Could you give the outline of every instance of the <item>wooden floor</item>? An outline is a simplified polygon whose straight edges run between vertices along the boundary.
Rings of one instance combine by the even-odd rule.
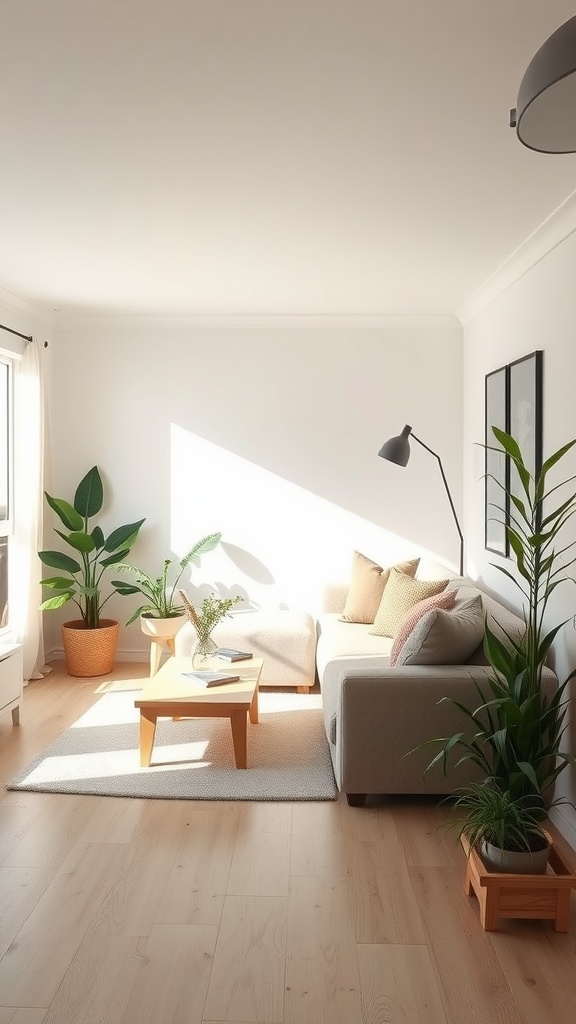
[[[464,857],[453,838],[436,831],[441,818],[434,801],[402,798],[373,800],[364,808],[349,808],[344,800],[331,803],[204,803],[3,792],[0,802],[0,1024],[200,1024],[204,1022],[320,1024],[572,1024],[576,1018],[576,907],[568,936],[556,934],[548,924],[508,922],[500,933],[484,933],[479,924],[477,903],[463,892]],[[0,773],[3,784],[94,702],[99,681],[71,679],[58,666],[51,675],[26,687],[23,726],[13,728],[10,715],[0,718]],[[123,665],[115,675],[144,675],[147,667]]]

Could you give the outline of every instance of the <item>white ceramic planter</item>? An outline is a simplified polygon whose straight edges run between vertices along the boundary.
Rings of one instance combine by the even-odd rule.
[[[487,868],[491,871],[499,873],[532,875],[545,873],[548,861],[549,851],[549,844],[542,850],[531,852],[526,851],[516,852],[503,850],[488,843],[482,843],[480,850],[481,858]]]
[[[140,616],[140,621],[142,632],[151,639],[162,641],[163,639],[175,637],[181,628],[188,621],[188,615],[185,613],[176,617],[164,618],[163,619],[144,616]]]

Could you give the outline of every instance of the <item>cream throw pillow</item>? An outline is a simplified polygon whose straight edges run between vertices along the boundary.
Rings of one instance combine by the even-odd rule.
[[[343,612],[339,619],[343,621],[361,623],[373,623],[391,570],[390,568],[384,568],[358,552],[354,552],[350,585]],[[400,563],[395,567],[410,577],[414,576],[418,567],[419,559]]]
[[[431,581],[417,580],[405,574],[396,567],[392,567],[374,622],[373,627],[369,632],[373,635],[394,637],[402,620],[408,611],[419,602],[441,592],[446,588],[448,580],[437,580]]]
[[[426,613],[419,621],[401,649],[395,666],[407,665],[465,664],[482,641],[485,627],[485,619],[482,599],[480,595],[465,603],[449,611],[436,608]]]
[[[456,603],[457,590],[446,590],[438,594],[427,598],[419,602],[410,609],[403,618],[398,627],[391,650],[389,663],[392,668],[396,664],[402,648],[420,619],[428,612],[436,608],[447,610],[453,609]]]

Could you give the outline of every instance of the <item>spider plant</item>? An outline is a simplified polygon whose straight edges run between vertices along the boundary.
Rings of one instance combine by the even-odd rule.
[[[487,783],[469,785],[457,791],[457,798],[453,805],[454,817],[446,823],[445,828],[457,830],[457,837],[466,836],[471,848],[480,848],[484,842],[510,852],[535,852],[546,847],[549,839],[543,829],[540,802],[531,795],[513,799],[509,793]]]

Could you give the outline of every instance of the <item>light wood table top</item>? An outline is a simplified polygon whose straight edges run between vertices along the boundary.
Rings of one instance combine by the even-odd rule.
[[[192,672],[191,657],[172,657],[167,660],[158,673],[147,681],[135,700],[135,707],[140,709],[140,762],[143,767],[150,766],[157,721],[158,717],[171,717],[175,720],[186,717],[230,717],[236,768],[247,768],[247,723],[248,715],[253,724],[258,724],[258,681],[264,660],[255,658],[242,662],[230,663],[214,657],[204,667],[211,671],[223,671],[240,677],[238,681],[211,687],[196,684],[185,674]]]

